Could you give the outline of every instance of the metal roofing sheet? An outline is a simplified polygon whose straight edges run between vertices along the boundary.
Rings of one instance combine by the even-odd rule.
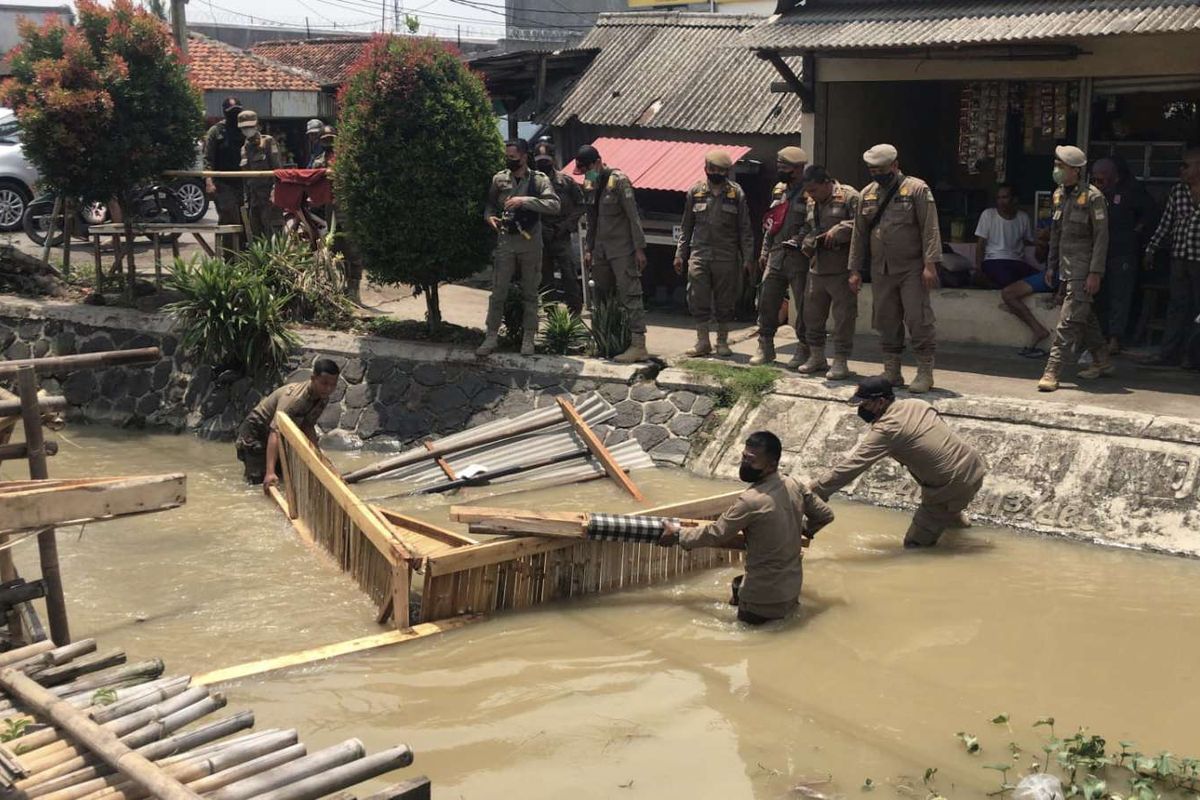
[[[673,12],[604,14],[578,47],[598,49],[599,53],[577,83],[544,118],[552,125],[563,125],[575,119],[584,124],[726,133],[799,134],[802,106],[796,94],[771,92],[771,82],[778,78],[772,66],[744,47],[732,46],[737,36],[763,19],[752,15],[720,15]],[[801,68],[798,58],[792,66],[798,73]]]
[[[844,49],[921,47],[943,45],[1008,43],[1130,34],[1200,31],[1200,0],[931,0],[845,0],[838,2],[811,0],[807,5],[765,22],[738,37],[737,44],[758,49],[794,48],[821,51]]]
[[[661,140],[615,138],[601,137],[592,143],[600,153],[606,166],[618,168],[628,176],[636,188],[684,192],[697,182],[702,173],[705,154],[715,148],[725,150],[736,163],[752,149],[747,146]],[[577,182],[582,182],[582,176],[574,176],[574,160],[563,169],[575,177]]]

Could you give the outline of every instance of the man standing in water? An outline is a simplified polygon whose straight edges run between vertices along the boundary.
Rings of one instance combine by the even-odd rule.
[[[751,434],[746,441],[738,476],[750,485],[718,520],[702,527],[682,528],[674,523],[666,523],[659,544],[667,546],[679,543],[685,550],[731,544],[744,532],[746,574],[734,579],[732,604],[738,605],[738,620],[755,626],[785,617],[798,605],[803,577],[802,560],[802,540],[813,536],[833,520],[834,514],[824,501],[809,491],[803,481],[779,475],[778,466],[782,451],[781,441],[771,432],[762,431]]]
[[[866,436],[848,456],[810,488],[823,501],[848,484],[885,456],[890,456],[907,468],[922,489],[922,499],[904,539],[905,548],[935,546],[944,529],[970,527],[965,510],[980,489],[987,470],[978,452],[951,430],[930,403],[917,399],[895,400],[891,381],[885,375],[862,380],[851,399],[858,407],[858,415],[871,426]]]
[[[236,444],[238,459],[243,462],[245,479],[250,484],[262,484],[265,492],[278,482],[279,439],[276,418],[279,413],[287,414],[306,436],[316,445],[316,423],[326,408],[330,396],[336,388],[340,370],[337,363],[327,358],[319,358],[314,362],[310,379],[282,386],[260,401],[241,424]]]

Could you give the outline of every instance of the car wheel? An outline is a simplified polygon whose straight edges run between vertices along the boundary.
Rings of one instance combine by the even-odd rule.
[[[0,182],[0,231],[8,232],[21,229],[23,216],[27,205],[31,199],[31,195],[22,185],[12,182]]]
[[[175,192],[186,223],[192,223],[201,220],[207,212],[209,201],[202,184],[195,181],[188,181],[180,184],[176,187]]]

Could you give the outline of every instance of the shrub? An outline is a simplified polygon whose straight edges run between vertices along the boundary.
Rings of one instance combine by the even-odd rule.
[[[222,369],[237,369],[248,375],[265,375],[281,367],[287,360],[289,351],[299,343],[296,335],[287,329],[286,309],[292,298],[289,294],[278,295],[273,291],[264,272],[247,270],[216,257],[204,257],[185,262],[179,260],[172,266],[168,284],[184,297],[164,308],[179,322],[181,346],[200,360]]]
[[[378,284],[408,284],[425,295],[430,330],[442,324],[437,285],[469,276],[487,264],[493,237],[483,221],[483,205],[490,179],[503,163],[503,149],[489,100],[479,77],[467,70],[451,47],[431,38],[378,36],[368,45],[339,96],[341,111],[335,186],[349,232],[360,250],[369,277]]]
[[[545,352],[560,355],[581,351],[591,339],[589,331],[580,317],[561,304],[548,304],[544,306],[545,313],[541,333],[541,343]]]
[[[611,358],[624,352],[631,345],[631,335],[629,330],[627,314],[619,298],[614,295],[610,295],[595,304],[592,316],[590,331],[593,342],[594,355],[603,358]]]
[[[345,327],[351,316],[351,305],[345,294],[345,284],[340,255],[335,255],[324,244],[315,251],[297,237],[281,235],[267,239],[256,239],[235,260],[243,271],[263,274],[270,288],[278,295],[290,295],[287,311],[288,319],[300,322],[312,322],[331,327]]]

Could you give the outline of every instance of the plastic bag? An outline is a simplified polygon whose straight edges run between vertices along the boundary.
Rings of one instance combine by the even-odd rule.
[[[1039,773],[1026,776],[1020,780],[1012,794],[1012,800],[1064,800],[1064,795],[1060,779],[1056,776],[1044,773]]]

